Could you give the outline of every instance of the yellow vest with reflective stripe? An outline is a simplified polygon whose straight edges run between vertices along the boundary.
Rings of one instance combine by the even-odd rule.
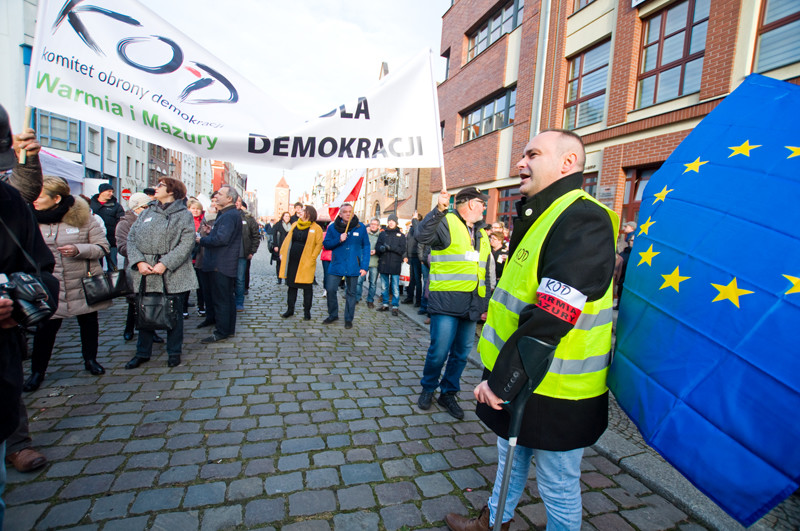
[[[557,199],[534,223],[515,250],[514,255],[507,261],[501,278],[489,304],[488,318],[482,332],[478,347],[483,364],[491,371],[505,341],[517,330],[520,312],[527,306],[538,302],[537,291],[541,280],[538,276],[539,259],[542,246],[553,225],[566,208],[578,199],[587,199],[601,206],[611,218],[614,234],[618,233],[619,219],[616,213],[610,210],[582,190],[574,190]],[[534,393],[555,398],[577,400],[599,396],[607,390],[606,377],[611,358],[612,309],[613,301],[612,279],[602,298],[596,301],[587,302],[573,329],[564,336],[556,348],[554,360],[546,376]]]
[[[430,281],[429,291],[473,292],[477,287],[479,296],[484,297],[486,293],[485,281],[487,260],[490,254],[490,246],[487,235],[483,229],[479,230],[480,249],[478,253],[478,260],[468,259],[468,253],[475,253],[469,231],[463,221],[454,214],[448,213],[446,217],[450,234],[450,245],[442,250],[431,250]]]

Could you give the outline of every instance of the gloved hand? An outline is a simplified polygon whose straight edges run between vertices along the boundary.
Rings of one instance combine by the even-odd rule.
[[[531,393],[539,385],[546,375],[553,358],[556,347],[532,337],[522,335],[522,330],[518,330],[505,343],[499,354],[488,380],[489,387],[498,397],[508,402],[513,401],[522,390],[529,387]]]

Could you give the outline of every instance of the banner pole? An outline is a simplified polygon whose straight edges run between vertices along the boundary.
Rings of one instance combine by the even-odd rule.
[[[32,106],[26,106],[25,116],[23,123],[23,132],[29,125],[31,120],[32,110]],[[25,149],[21,149],[19,153],[19,157],[18,161],[20,165],[25,165],[27,158],[27,153]]]
[[[447,191],[446,179],[444,163],[440,168],[441,175],[442,191]]]

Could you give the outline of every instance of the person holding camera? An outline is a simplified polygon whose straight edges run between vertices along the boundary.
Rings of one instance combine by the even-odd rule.
[[[43,179],[42,192],[34,202],[35,213],[43,238],[56,259],[54,275],[60,282],[58,310],[50,320],[40,325],[34,337],[31,368],[31,374],[25,382],[23,389],[28,392],[37,390],[43,381],[51,356],[57,333],[65,317],[76,317],[80,328],[81,346],[85,369],[95,376],[104,374],[105,370],[97,361],[99,328],[97,311],[111,307],[111,301],[105,301],[90,306],[85,299],[82,280],[87,274],[102,275],[103,271],[99,260],[109,252],[109,244],[104,234],[104,230],[93,217],[87,202],[81,198],[73,196],[66,181],[57,177],[48,176]]]

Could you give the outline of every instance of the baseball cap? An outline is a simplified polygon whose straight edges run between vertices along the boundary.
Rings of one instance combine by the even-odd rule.
[[[473,187],[468,187],[456,193],[455,202],[460,203],[465,202],[472,199],[478,199],[486,203],[488,200],[488,196],[480,192],[477,188]]]

